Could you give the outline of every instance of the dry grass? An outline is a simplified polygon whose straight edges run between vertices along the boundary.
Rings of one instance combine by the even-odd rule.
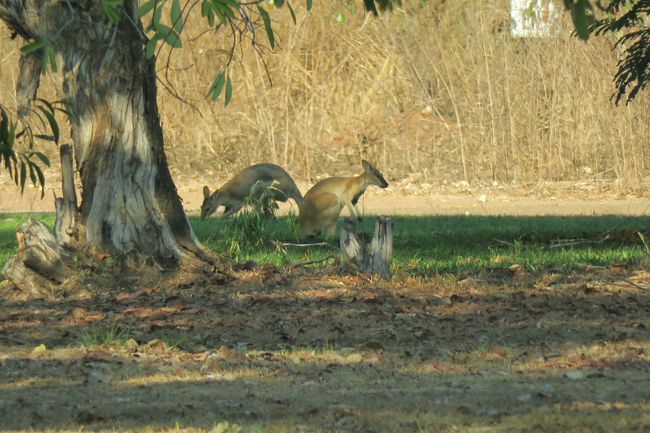
[[[309,14],[300,6],[297,26],[292,24],[286,9],[274,14],[280,49],[265,56],[273,86],[268,82],[262,63],[247,46],[240,52],[232,72],[235,88],[233,104],[227,108],[204,99],[208,86],[225,59],[226,37],[218,46],[206,35],[199,37],[202,27],[198,16],[186,28],[185,47],[172,55],[172,69],[164,73],[165,51],[160,60],[161,76],[199,110],[195,111],[161,88],[160,99],[162,116],[172,167],[180,177],[222,178],[253,162],[265,160],[281,163],[300,179],[311,180],[320,176],[357,170],[360,156],[372,160],[393,179],[407,177],[428,182],[467,180],[480,183],[589,179],[612,181],[621,192],[645,188],[650,158],[646,150],[650,137],[648,97],[643,95],[632,105],[616,107],[609,101],[616,61],[611,38],[600,38],[584,43],[570,36],[570,25],[558,39],[514,39],[509,36],[508,1],[493,0],[472,4],[457,0],[412,5],[376,20],[346,10],[341,2],[322,2]],[[0,96],[4,104],[12,100],[16,69],[4,67],[1,72]],[[15,64],[18,43],[9,42],[4,32],[2,51],[3,65]],[[334,14],[344,10],[347,22],[338,25]]]

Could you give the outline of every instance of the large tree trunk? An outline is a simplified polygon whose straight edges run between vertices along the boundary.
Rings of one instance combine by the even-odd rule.
[[[47,40],[63,59],[63,93],[73,113],[70,117],[76,164],[82,183],[81,199],[75,233],[77,241],[123,258],[143,258],[168,268],[177,267],[183,259],[208,258],[192,231],[168,168],[159,116],[157,109],[155,59],[146,60],[144,49],[145,38],[138,14],[138,1],[125,0],[122,20],[111,25],[101,11],[99,0],[60,2],[37,0],[0,0],[0,18],[14,31],[27,40]],[[21,61],[21,72],[25,80],[18,87],[19,112],[26,112],[24,105],[33,99],[38,80],[40,61]],[[38,51],[31,56],[40,56],[42,52]]]

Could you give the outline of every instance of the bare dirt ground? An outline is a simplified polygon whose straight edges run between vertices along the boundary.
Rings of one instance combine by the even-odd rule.
[[[205,278],[193,278],[172,287],[158,284],[134,288],[126,275],[112,291],[96,291],[85,296],[52,300],[25,300],[5,292],[0,307],[0,418],[2,431],[226,433],[272,432],[276,433],[485,432],[503,433],[572,432],[649,432],[650,338],[648,272],[616,268],[562,275],[544,272],[483,272],[461,280],[437,278],[426,281],[396,279],[390,282],[262,266],[239,274],[236,280],[221,285]]]
[[[600,182],[573,182],[534,184],[471,186],[464,182],[436,185],[414,182],[407,180],[393,183],[385,191],[370,187],[359,203],[363,213],[389,215],[447,215],[458,214],[481,215],[604,215],[608,214],[629,215],[650,215],[650,197],[639,194],[623,194],[616,192],[612,185]],[[23,196],[8,178],[0,178],[0,213],[19,212],[54,212],[54,194],[60,195],[60,188],[48,187],[42,200],[39,189],[28,186]],[[208,181],[176,175],[175,179],[186,210],[189,214],[198,214],[203,199],[202,188],[207,183],[212,190],[227,180]],[[299,186],[303,193],[308,190],[309,184],[300,181]],[[292,206],[284,204],[280,210],[286,212]],[[54,175],[50,185],[59,185]]]
[[[87,293],[56,299],[27,299],[6,287],[0,293],[0,431],[13,431],[218,433],[435,432],[638,432],[650,430],[650,297],[650,274],[645,263],[638,269],[622,265],[576,269],[570,272],[497,267],[455,276],[397,278],[388,282],[372,278],[340,275],[334,268],[277,268],[266,264],[240,270],[233,281],[216,281],[210,276],[136,284],[133,275],[110,276],[114,290],[105,291],[97,284],[87,284]],[[646,214],[650,211],[649,197],[620,195],[604,184],[568,184],[473,187],[462,183],[435,186],[421,183],[398,183],[383,192],[372,187],[360,204],[366,213],[401,214],[545,215]],[[39,191],[29,187],[22,198],[14,186],[0,179],[0,212],[53,211],[51,189],[41,201]],[[187,211],[195,215],[201,204],[203,181],[179,178],[177,183]]]

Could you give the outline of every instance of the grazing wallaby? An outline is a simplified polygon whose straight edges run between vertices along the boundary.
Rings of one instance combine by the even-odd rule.
[[[221,206],[225,207],[222,217],[227,217],[239,211],[244,204],[245,198],[249,196],[254,199],[258,198],[264,188],[268,187],[274,200],[284,202],[291,198],[299,205],[303,202],[303,197],[290,175],[280,166],[270,163],[259,163],[247,167],[226,183],[219,189],[211,193],[208,186],[203,187],[204,200],[201,209],[201,218],[205,219],[217,210]]]
[[[318,234],[323,228],[327,228],[327,235],[331,237],[335,231],[337,219],[343,206],[347,206],[350,214],[360,220],[359,212],[355,207],[359,199],[369,185],[375,185],[381,188],[385,188],[389,185],[381,173],[365,160],[361,160],[364,171],[361,175],[349,177],[333,177],[322,180],[313,186],[305,195],[303,201],[299,206],[299,217],[301,238],[304,239],[311,235]]]

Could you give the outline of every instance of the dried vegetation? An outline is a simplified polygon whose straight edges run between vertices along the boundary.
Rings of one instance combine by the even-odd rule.
[[[203,43],[200,15],[186,25],[185,48],[172,52],[170,67],[166,67],[169,52],[160,53],[161,111],[171,163],[181,184],[184,178],[226,178],[251,162],[268,161],[280,163],[299,179],[308,180],[356,169],[361,156],[374,161],[390,178],[432,182],[464,180],[473,183],[585,180],[604,181],[617,191],[641,190],[647,185],[649,129],[647,96],[643,95],[633,104],[616,107],[611,101],[616,60],[612,37],[593,38],[585,44],[570,35],[570,24],[557,39],[511,39],[507,0],[492,0],[473,4],[456,0],[419,2],[375,20],[345,8],[345,2],[320,2],[310,14],[299,8],[298,23],[294,26],[286,9],[273,14],[279,49],[266,55],[264,64],[247,45],[236,48],[233,72],[234,98],[228,109],[204,99],[211,79],[226,59],[230,41],[224,38],[220,47]],[[3,102],[13,99],[16,70],[2,68],[0,92]],[[18,44],[2,36],[3,65],[13,64],[18,55]],[[188,104],[177,99],[163,87],[173,88]],[[339,24],[334,17],[342,11],[346,20]]]

